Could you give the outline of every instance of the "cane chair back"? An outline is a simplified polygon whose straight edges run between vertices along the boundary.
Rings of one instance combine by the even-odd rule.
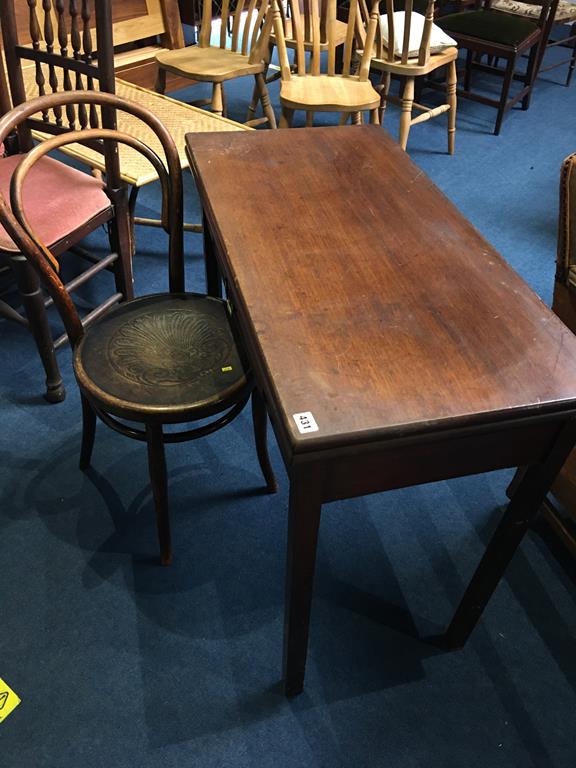
[[[365,49],[359,61],[355,60],[354,53],[357,39],[359,8],[358,0],[350,0],[342,61],[342,71],[338,74],[336,64],[336,50],[337,46],[336,27],[337,0],[326,0],[325,30],[322,26],[319,3],[306,1],[301,9],[299,0],[288,0],[287,11],[291,21],[291,30],[295,45],[294,68],[289,61],[285,36],[286,13],[280,0],[274,0],[274,32],[281,73],[281,84],[280,99],[283,111],[281,127],[290,125],[294,110],[301,109],[307,112],[307,123],[311,125],[314,111],[333,111],[342,113],[341,123],[351,115],[355,121],[359,121],[363,110],[369,111],[373,122],[377,121],[378,94],[374,90],[369,80],[370,61],[376,33],[379,24],[378,1],[373,4],[364,35]],[[322,58],[326,53],[326,67],[323,73]],[[305,43],[310,43],[308,57]]]
[[[164,444],[202,437],[228,424],[244,408],[254,387],[251,376],[235,338],[226,301],[184,291],[182,175],[178,151],[166,127],[147,109],[107,93],[84,92],[46,95],[20,106],[0,120],[0,144],[14,125],[39,112],[73,104],[121,110],[144,122],[155,133],[162,148],[162,157],[138,138],[114,129],[88,128],[54,136],[30,150],[13,174],[10,190],[10,204],[0,193],[0,220],[34,270],[39,274],[63,319],[74,350],[74,369],[82,399],[83,429],[80,466],[84,469],[90,466],[97,418],[121,434],[147,443],[149,469],[156,514],[162,564],[169,564],[172,560]],[[90,328],[85,328],[59,275],[57,258],[29,223],[22,196],[26,177],[48,152],[75,141],[125,143],[145,157],[153,166],[162,186],[162,226],[168,234],[169,293],[154,294],[127,301],[101,315]],[[266,418],[263,400],[256,394],[252,400],[258,456],[269,492],[277,489],[266,449]],[[192,429],[163,431],[164,424],[176,424],[207,419],[211,420]]]

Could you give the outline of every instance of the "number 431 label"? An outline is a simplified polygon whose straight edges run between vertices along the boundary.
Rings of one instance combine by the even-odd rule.
[[[303,412],[299,413],[293,414],[293,418],[300,433],[305,434],[318,431],[319,428],[311,412]]]

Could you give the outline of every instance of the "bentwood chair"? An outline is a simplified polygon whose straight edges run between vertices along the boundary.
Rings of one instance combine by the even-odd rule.
[[[139,139],[112,129],[98,128],[55,136],[31,150],[14,171],[10,188],[10,207],[5,197],[0,197],[0,221],[34,270],[40,276],[61,315],[72,345],[74,369],[82,398],[83,430],[80,466],[87,469],[91,459],[97,417],[113,429],[129,437],[146,442],[153,497],[155,503],[162,564],[171,563],[171,549],[164,444],[192,439],[211,433],[229,423],[243,409],[251,394],[258,456],[269,492],[275,490],[275,481],[267,455],[265,406],[253,387],[253,381],[236,340],[226,301],[185,291],[183,255],[182,178],[177,148],[166,128],[155,116],[139,105],[105,93],[72,92],[41,97],[13,110],[0,120],[0,143],[16,123],[42,110],[81,104],[90,108],[93,104],[124,111],[141,120],[158,136],[164,160]],[[162,222],[168,236],[169,293],[152,294],[125,302],[103,314],[86,330],[58,273],[57,257],[42,241],[26,211],[25,179],[49,152],[73,141],[101,141],[111,150],[122,141],[146,157],[158,174],[162,188]],[[209,423],[181,431],[164,431],[164,426],[209,419]]]
[[[475,10],[446,15],[439,18],[436,23],[455,40],[459,47],[467,50],[463,88],[457,91],[458,97],[469,99],[496,108],[497,112],[494,134],[499,135],[504,116],[515,105],[520,102],[523,110],[528,109],[539,62],[541,46],[545,46],[549,15],[558,0],[543,0],[539,2],[540,10],[538,18],[534,20],[492,10],[490,0],[477,0]],[[498,99],[472,89],[472,76],[474,72],[484,72],[502,78],[502,85]],[[526,66],[519,70],[518,65],[523,56],[529,57]],[[514,81],[520,82],[521,86],[512,93]],[[499,65],[500,59],[505,62],[504,70]],[[486,61],[482,61],[483,56],[487,57]]]
[[[400,144],[405,151],[411,126],[448,112],[448,152],[454,154],[456,119],[456,61],[458,54],[455,41],[443,32],[434,22],[435,0],[428,0],[425,16],[413,10],[413,0],[407,0],[403,11],[395,11],[393,0],[387,0],[386,13],[381,18],[381,24],[377,29],[370,67],[382,73],[380,88],[381,96],[380,118],[383,123],[387,102],[400,104],[402,109],[400,120]],[[430,108],[414,102],[415,79],[428,75],[442,67],[446,67],[446,103]],[[400,76],[404,82],[401,99],[389,94],[391,76]],[[365,0],[359,0],[363,20],[368,20],[368,8]],[[412,117],[414,109],[421,113]]]
[[[274,32],[281,72],[280,100],[282,111],[280,127],[291,127],[295,110],[305,110],[307,126],[313,125],[314,112],[340,112],[342,125],[350,118],[355,122],[361,122],[363,111],[369,111],[371,123],[378,123],[379,94],[373,87],[369,79],[370,58],[379,21],[378,0],[373,4],[365,36],[365,49],[356,70],[354,55],[358,23],[358,0],[350,0],[341,74],[336,72],[336,22],[337,0],[326,0],[326,15],[327,67],[326,72],[322,72],[323,39],[318,4],[310,1],[301,11],[299,0],[288,0],[292,36],[296,42],[294,73],[288,57],[284,28],[284,19],[281,0],[274,0]],[[311,55],[307,57],[305,39],[311,40]]]
[[[104,152],[102,147],[94,147],[106,172],[104,182],[46,156],[34,167],[26,198],[30,219],[56,258],[72,249],[75,255],[75,270],[84,267],[67,285],[68,291],[76,291],[89,280],[106,269],[114,269],[115,291],[84,317],[83,322],[87,324],[113,304],[133,297],[131,227],[127,197],[121,189],[117,156],[111,152]],[[0,315],[29,329],[33,336],[46,374],[46,400],[57,403],[65,398],[65,391],[54,351],[66,341],[66,334],[54,341],[47,319],[46,308],[52,301],[44,297],[37,276],[21,253],[18,245],[4,228],[0,226],[0,262],[10,267],[14,275],[25,313],[5,302],[0,302]],[[22,152],[27,153],[33,146],[33,131],[64,133],[79,125],[95,124],[94,109],[69,103],[65,109],[55,104],[53,111],[45,110],[41,116],[27,115],[18,121],[16,135],[6,142],[10,154],[0,159],[0,189],[6,196],[11,176]],[[15,27],[15,4],[7,0],[0,5],[0,19],[13,103],[26,102],[19,57],[28,55],[24,49],[10,44]],[[108,227],[112,254],[99,259],[77,247],[82,238],[102,225]],[[56,66],[49,65],[46,79],[41,64],[42,52],[38,43],[29,48],[30,61],[33,61],[39,86],[57,88]],[[64,81],[70,88],[70,72],[91,71],[87,53],[81,61],[71,60],[71,70],[64,69]],[[57,0],[57,32],[67,41],[64,1]],[[1,102],[5,108],[11,103],[3,70],[0,74]],[[107,34],[106,20],[102,14],[96,14],[96,33],[99,40]],[[115,112],[104,108],[101,118],[106,127],[115,127]],[[54,45],[53,28],[47,21],[43,30],[49,47]],[[33,35],[40,36],[36,16],[30,17]],[[72,28],[79,34],[77,13]],[[103,61],[103,77],[109,76]]]
[[[267,90],[265,74],[267,68],[268,46],[272,20],[269,10],[269,0],[239,0],[232,11],[229,0],[223,0],[219,39],[219,45],[211,45],[212,19],[212,2],[204,0],[202,7],[202,18],[197,45],[187,47],[183,49],[163,52],[156,57],[158,72],[156,87],[157,93],[164,93],[167,73],[199,82],[212,83],[212,97],[194,102],[197,106],[209,104],[214,113],[226,116],[225,82],[243,77],[253,76],[259,99],[262,103],[265,118],[248,120],[246,124],[252,126],[266,121],[271,128],[276,128],[276,121]],[[231,29],[231,48],[227,47],[228,29]]]
[[[555,47],[561,47],[570,49],[570,56],[538,67],[538,74],[549,71],[568,64],[565,86],[569,86],[576,63],[576,4],[567,0],[559,0],[555,8],[551,7],[548,23],[549,30],[545,34],[546,45],[541,47],[541,57],[544,57],[546,50]],[[541,11],[541,5],[535,0],[526,0],[522,2],[515,0],[492,0],[491,9],[529,19],[536,22],[539,18]]]

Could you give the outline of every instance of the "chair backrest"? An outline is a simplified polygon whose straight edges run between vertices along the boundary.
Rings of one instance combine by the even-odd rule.
[[[416,58],[418,66],[426,65],[430,56],[430,43],[435,11],[435,0],[428,0],[426,4],[423,25],[421,15],[423,3],[417,3],[416,10],[414,0],[407,0],[402,4],[402,10],[395,10],[394,0],[386,0],[386,12],[376,32],[374,51],[374,58],[405,64]],[[362,19],[366,22],[369,12],[366,0],[359,0]],[[421,26],[421,34],[417,33]]]
[[[234,51],[250,57],[251,62],[261,60],[265,53],[272,24],[271,14],[268,13],[270,6],[270,0],[237,0],[233,8],[230,0],[223,0],[222,5],[218,46],[223,49],[229,47]],[[203,0],[202,9],[202,17],[198,41],[199,47],[209,47],[212,30],[212,0]],[[228,47],[228,36],[230,32],[231,43]]]
[[[542,29],[548,25],[553,24],[556,13],[559,0],[522,0],[516,4],[519,7],[523,5],[528,6],[539,6],[541,9],[538,18],[530,17],[535,24]],[[492,0],[476,0],[475,7],[478,9],[503,11],[506,12],[505,9],[496,7],[492,9]]]
[[[183,241],[183,200],[181,167],[178,151],[170,134],[157,117],[139,104],[121,99],[112,94],[83,91],[72,91],[39,97],[16,107],[0,119],[0,145],[12,130],[36,114],[59,107],[65,109],[71,105],[84,107],[90,109],[92,105],[126,112],[142,121],[154,132],[161,144],[165,156],[162,160],[140,140],[119,131],[102,127],[70,131],[50,138],[31,149],[18,166],[12,178],[10,204],[0,193],[0,223],[39,275],[61,315],[71,342],[74,346],[81,338],[84,331],[79,315],[58,273],[58,261],[29,225],[22,203],[22,187],[25,176],[33,165],[48,152],[74,142],[111,144],[116,150],[118,143],[124,143],[142,154],[150,161],[159,177],[162,187],[162,224],[169,237],[169,273],[170,291],[184,292]]]
[[[283,80],[290,80],[292,75],[286,44],[286,15],[291,19],[291,36],[296,45],[295,60],[297,75],[318,75],[322,74],[321,59],[321,45],[327,46],[327,69],[325,74],[333,77],[336,73],[336,34],[337,0],[287,0],[285,9],[283,0],[274,0],[274,33]],[[353,57],[360,26],[365,47],[357,73],[360,80],[367,80],[374,41],[379,23],[379,2],[375,1],[366,19],[360,20],[360,0],[350,0],[348,13],[346,38],[344,46],[342,75],[350,76],[352,72]],[[308,66],[304,42],[313,44]]]

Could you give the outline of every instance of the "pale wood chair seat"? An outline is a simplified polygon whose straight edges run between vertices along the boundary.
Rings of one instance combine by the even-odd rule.
[[[241,53],[227,49],[214,47],[203,48],[192,46],[181,50],[166,51],[156,56],[157,61],[166,71],[200,81],[209,82],[220,82],[248,75],[255,75],[264,71],[265,65],[264,61],[250,62],[250,57]]]
[[[344,44],[346,40],[347,30],[347,23],[336,19],[334,26],[334,40],[336,47]],[[288,18],[285,21],[285,45],[289,48],[296,48],[297,45],[293,35],[292,26],[292,19]],[[321,41],[319,43],[319,50],[323,52],[327,51],[329,47],[329,40]],[[313,51],[313,42],[305,40],[303,42],[304,50],[309,51]],[[270,37],[270,42],[273,46],[276,44],[273,32]]]
[[[373,87],[369,80],[361,81],[355,76],[331,75],[319,75],[312,78],[295,76],[290,80],[282,83],[282,101],[285,106],[291,109],[313,110],[318,112],[329,111],[361,111],[377,109],[380,102],[380,95]]]
[[[417,57],[410,59],[404,64],[399,60],[391,62],[387,59],[387,49],[383,46],[383,55],[381,59],[376,57],[371,59],[371,68],[382,71],[383,69],[391,74],[402,76],[417,76],[426,75],[438,68],[456,60],[458,56],[458,50],[456,47],[448,48],[440,53],[435,54],[431,54],[427,63],[423,65],[419,66]],[[356,55],[361,56],[363,51],[358,51]]]

